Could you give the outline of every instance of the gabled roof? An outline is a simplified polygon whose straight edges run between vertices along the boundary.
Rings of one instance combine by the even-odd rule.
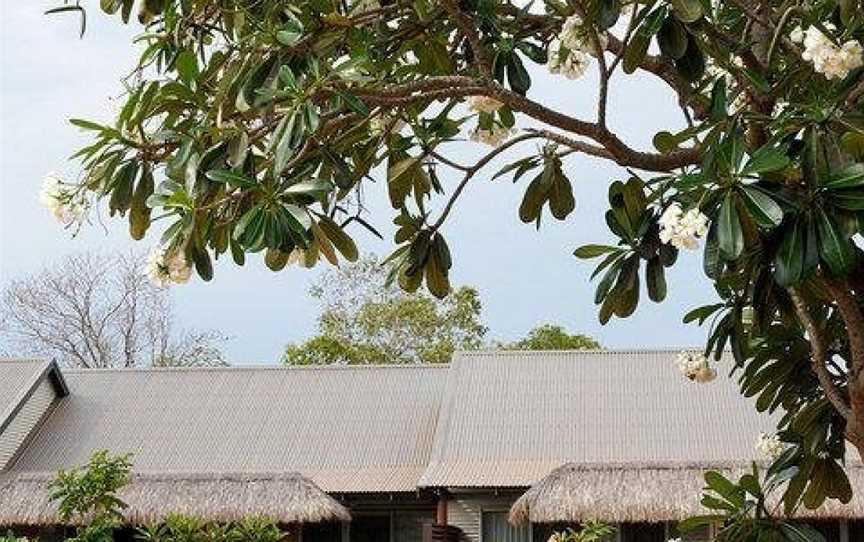
[[[16,359],[0,359],[0,434],[14,415],[21,407],[36,386],[45,378],[52,378],[59,395],[63,395],[66,391],[65,384],[55,363],[42,360]]]
[[[674,364],[677,351],[630,351],[511,352],[493,351],[457,354],[449,375],[446,396],[429,466],[419,483],[424,487],[528,487],[568,461],[582,465],[608,465],[632,463],[674,464],[699,462],[704,464],[746,461],[754,458],[754,444],[761,431],[771,432],[775,425],[769,417],[756,412],[753,405],[739,395],[735,382],[721,375],[711,384],[698,384],[684,379]],[[732,365],[721,362],[717,369],[723,373]]]
[[[9,470],[11,474],[49,472],[85,463],[94,449],[107,449],[114,453],[132,453],[135,473],[161,475],[254,473],[262,475],[297,472],[329,492],[390,492],[413,491],[428,461],[447,371],[445,367],[417,366],[378,366],[374,367],[149,369],[64,371],[71,394],[60,401]]]

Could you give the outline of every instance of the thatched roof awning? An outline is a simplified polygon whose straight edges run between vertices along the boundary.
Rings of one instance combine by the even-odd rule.
[[[215,475],[169,473],[165,474],[134,474],[118,496],[129,505],[124,517],[132,524],[144,524],[160,520],[173,513],[190,515],[213,521],[231,521],[250,516],[265,516],[281,523],[311,523],[327,521],[349,521],[350,517],[348,510],[309,480],[297,474],[221,474]],[[0,476],[0,525],[42,525],[59,523],[56,503],[49,501],[49,485],[56,475],[24,473],[15,475]]]
[[[590,518],[610,522],[646,522],[677,521],[696,515],[708,513],[699,503],[704,485],[703,473],[707,470],[717,470],[736,478],[750,469],[745,464],[640,464],[580,465],[571,463],[558,468],[534,485],[514,503],[510,511],[509,520],[516,525],[526,523],[579,522]],[[846,506],[832,499],[816,510],[800,509],[799,516],[815,518],[864,518],[864,496],[861,491],[855,491],[852,501]],[[853,488],[864,488],[864,467],[857,465],[849,468],[848,473]]]

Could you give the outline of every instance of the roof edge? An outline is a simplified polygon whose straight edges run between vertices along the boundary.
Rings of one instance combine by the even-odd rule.
[[[0,435],[10,425],[15,417],[35,392],[37,388],[41,385],[45,378],[49,378],[57,396],[62,397],[69,395],[69,389],[55,360],[48,362],[44,362],[44,366],[28,384],[13,402],[11,408],[6,412],[0,414]]]

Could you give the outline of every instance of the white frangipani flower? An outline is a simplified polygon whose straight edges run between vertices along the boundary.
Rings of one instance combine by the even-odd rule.
[[[144,271],[146,275],[155,286],[160,287],[165,287],[171,284],[182,284],[187,282],[191,279],[192,270],[181,250],[176,250],[169,252],[158,246],[153,248],[148,256],[147,263]]]
[[[792,42],[797,43],[803,43],[805,36],[803,28],[799,25],[794,28],[790,34],[790,38]]]
[[[815,71],[824,75],[829,79],[844,79],[849,72],[864,65],[864,50],[858,41],[850,40],[839,46],[817,28],[813,26],[803,31],[803,41],[804,51],[801,56],[804,60],[812,63]]]
[[[39,199],[40,203],[51,211],[56,220],[65,226],[70,224],[81,217],[85,210],[84,201],[79,197],[75,193],[63,180],[61,176],[55,172],[49,172],[45,177],[39,193]]]
[[[493,113],[505,105],[501,102],[493,98],[485,96],[468,96],[465,100],[468,107],[470,109],[477,112]]]
[[[679,249],[688,249],[692,250],[698,248],[698,239],[704,237],[708,232],[708,218],[697,208],[690,209],[685,213],[677,203],[673,203],[664,211],[659,220],[660,227],[659,238],[665,244],[670,244]]]
[[[575,14],[564,20],[561,31],[559,35],[559,39],[564,46],[571,50],[580,50],[587,53],[592,54],[596,53],[592,38],[587,34],[593,30],[584,27],[584,23],[579,15]],[[601,48],[605,49],[608,43],[608,37],[604,31],[597,34]]]
[[[548,68],[551,73],[556,74],[560,73],[570,79],[582,77],[590,64],[593,55],[597,55],[593,40],[588,33],[590,30],[585,28],[579,15],[574,14],[565,19],[558,37],[549,44],[548,53]],[[606,32],[598,33],[598,38],[601,49],[605,49],[608,43],[608,37]]]
[[[755,446],[756,451],[767,460],[773,461],[782,454],[785,448],[784,444],[777,435],[771,435],[764,433],[760,433]]]
[[[703,354],[694,352],[682,351],[678,356],[676,360],[676,364],[683,375],[689,379],[699,383],[707,383],[713,381],[717,375],[716,370],[709,367],[707,358]]]
[[[560,40],[555,40],[550,43],[548,51],[548,68],[551,74],[562,74],[569,79],[576,79],[584,75],[590,65],[591,57],[583,51],[579,50],[571,50],[563,48]]]
[[[470,133],[470,139],[475,142],[483,143],[493,147],[498,147],[510,138],[513,134],[515,130],[502,126],[496,124],[489,130],[481,128],[479,125]]]

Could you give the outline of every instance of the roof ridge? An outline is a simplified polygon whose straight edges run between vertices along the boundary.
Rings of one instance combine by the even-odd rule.
[[[196,366],[180,367],[132,367],[126,368],[118,367],[96,368],[87,369],[81,368],[66,368],[62,370],[66,374],[115,373],[119,372],[128,373],[159,372],[173,373],[196,372],[231,372],[300,371],[318,371],[391,370],[428,369],[444,369],[449,367],[450,363],[434,364],[427,363],[425,364],[380,364],[346,365],[339,364],[327,365],[314,365],[294,366],[277,364],[267,365],[238,365],[207,367]]]
[[[569,354],[602,355],[637,354],[642,353],[648,354],[661,353],[672,353],[676,354],[682,351],[700,351],[704,348],[700,346],[681,346],[679,347],[635,348],[585,349],[537,350],[501,349],[496,349],[492,348],[473,350],[457,351],[455,355],[464,356],[505,355],[519,355],[528,356],[546,354]]]
[[[28,363],[50,363],[51,359],[35,358],[37,357],[29,358],[20,358],[4,357],[0,357],[0,363],[21,363],[19,364]]]

